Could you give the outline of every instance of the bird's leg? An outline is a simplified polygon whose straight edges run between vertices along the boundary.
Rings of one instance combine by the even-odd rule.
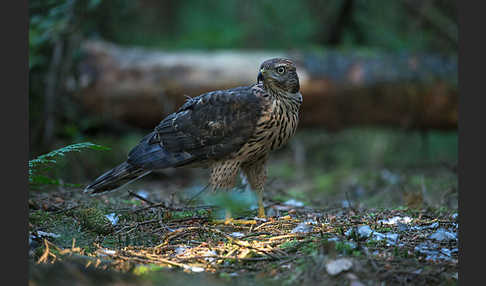
[[[211,189],[215,192],[216,191],[226,191],[234,187],[235,183],[236,176],[238,173],[240,167],[238,162],[226,161],[228,162],[221,162],[217,163],[211,167],[210,180]],[[236,220],[231,217],[231,212],[228,208],[225,211],[225,220],[216,220],[212,223],[221,224],[254,224],[258,223],[254,220]]]
[[[231,216],[231,211],[227,209],[225,209],[225,219],[224,224],[231,224],[233,220]]]
[[[267,175],[267,171],[265,165],[266,161],[266,157],[262,159],[247,165],[243,165],[242,169],[250,185],[251,189],[257,193],[258,199],[258,218],[266,218],[263,201],[263,197],[264,183],[266,179]]]
[[[257,190],[258,198],[258,217],[261,218],[266,218],[264,206],[263,201],[263,188]]]
[[[265,167],[266,157],[262,158],[262,159],[241,165],[241,169],[245,175],[252,190],[256,192],[258,197],[258,218],[266,218],[263,203],[263,189],[266,176],[266,169]],[[221,180],[221,168],[216,166],[213,167],[211,172],[210,183],[218,188],[229,188],[233,185],[234,175],[235,177],[240,166],[238,164],[235,168],[231,168],[231,176],[226,175],[224,181]],[[227,224],[257,224],[257,220],[238,220],[232,219],[229,210],[226,210],[225,219],[216,221],[214,222],[220,224],[222,223]],[[231,177],[231,181],[227,179]]]

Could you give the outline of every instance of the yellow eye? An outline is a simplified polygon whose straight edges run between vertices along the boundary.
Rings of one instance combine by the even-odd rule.
[[[281,66],[277,68],[277,73],[282,74],[285,72],[285,67]]]

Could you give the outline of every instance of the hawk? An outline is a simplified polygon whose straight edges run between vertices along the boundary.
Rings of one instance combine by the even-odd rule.
[[[266,178],[266,165],[270,152],[283,146],[296,131],[302,99],[296,67],[291,60],[280,58],[265,60],[260,66],[256,84],[224,90],[212,91],[187,100],[176,112],[169,115],[164,119],[129,152],[127,160],[100,176],[85,188],[85,193],[96,194],[117,189],[148,174],[153,170],[175,167],[204,167],[210,170],[209,186],[214,190],[231,188],[235,185],[238,172],[242,171],[251,187],[258,195],[258,217],[265,217],[263,202],[263,191]]]

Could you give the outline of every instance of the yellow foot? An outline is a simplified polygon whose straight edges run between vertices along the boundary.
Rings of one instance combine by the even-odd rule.
[[[266,217],[265,212],[263,206],[262,208],[259,208],[258,213],[258,217],[261,218],[266,219]]]
[[[264,209],[263,202],[262,202],[260,203],[259,204],[258,213],[258,217],[261,218],[266,219],[265,211]]]

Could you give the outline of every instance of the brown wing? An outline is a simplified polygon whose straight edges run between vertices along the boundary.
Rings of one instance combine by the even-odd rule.
[[[210,159],[220,159],[240,149],[252,135],[262,110],[263,98],[256,93],[263,91],[250,86],[211,92],[188,100],[178,111],[168,116],[157,126],[153,132],[144,137],[141,141],[129,154],[128,163],[145,168],[155,169],[180,166]]]

